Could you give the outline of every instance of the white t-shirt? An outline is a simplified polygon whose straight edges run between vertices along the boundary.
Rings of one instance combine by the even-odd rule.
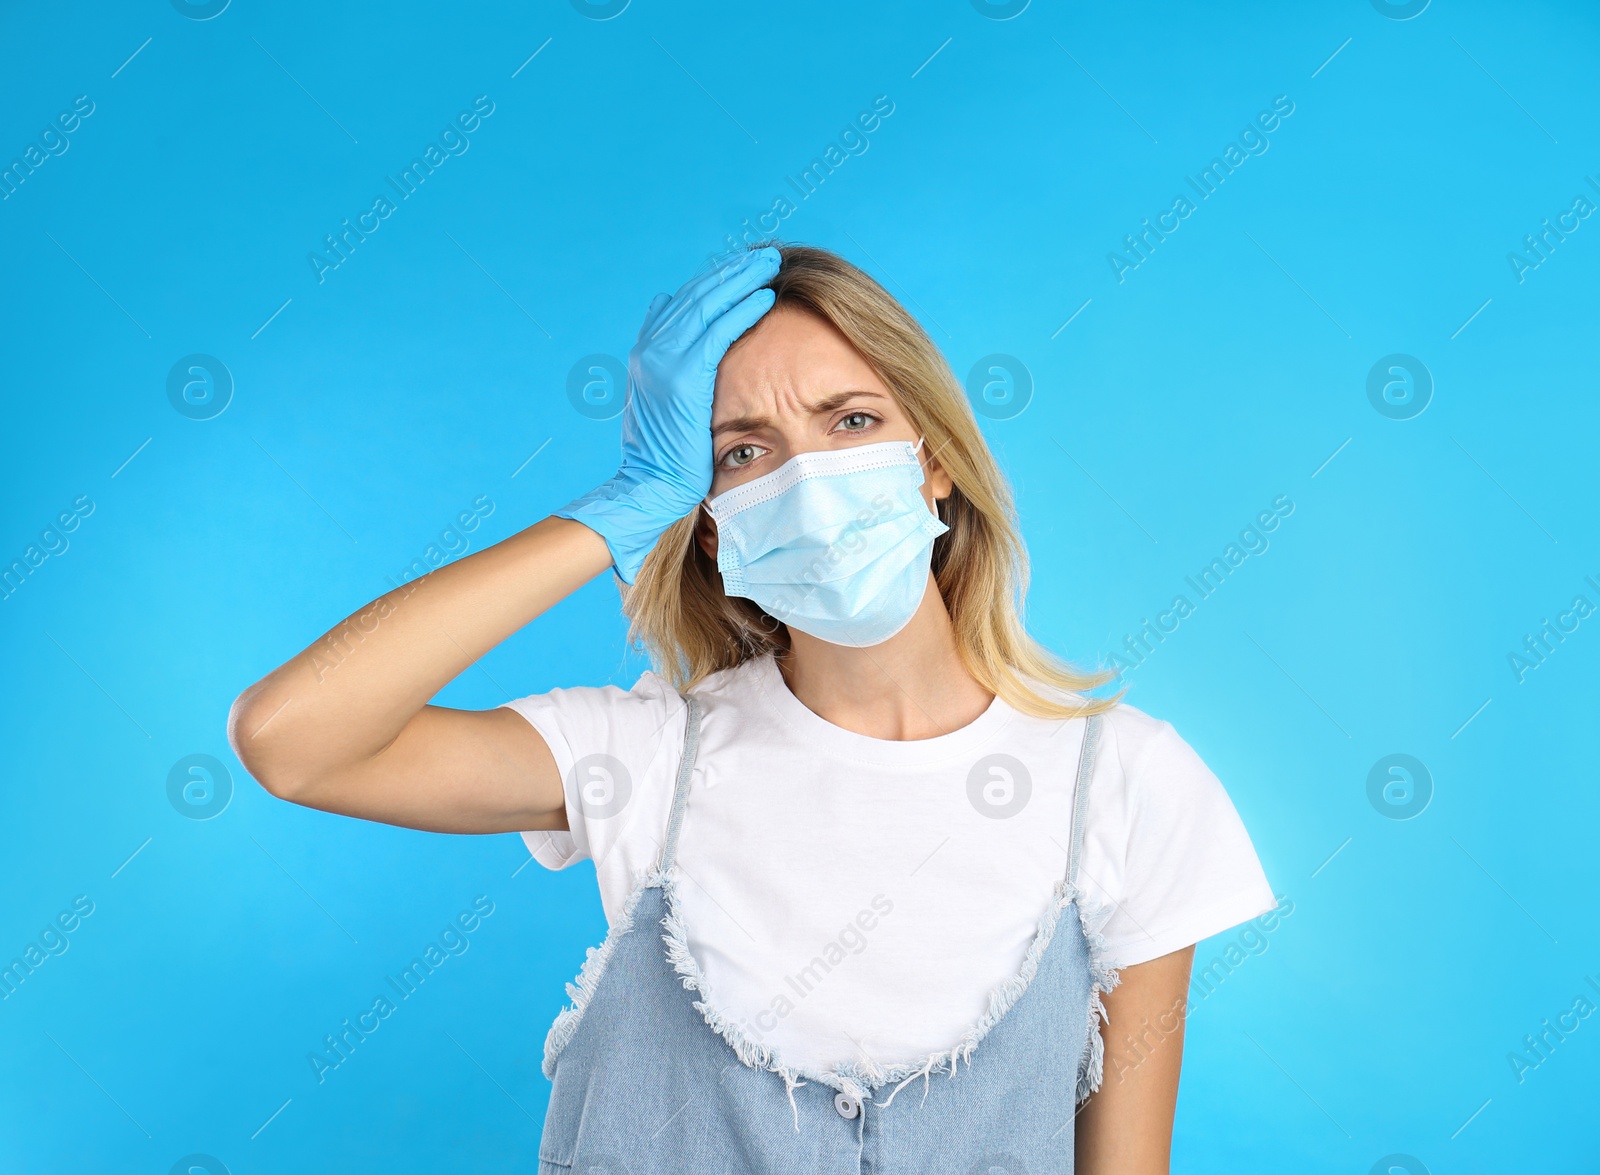
[[[700,748],[677,847],[677,892],[688,945],[705,975],[708,1000],[791,1067],[823,1072],[848,1061],[912,1065],[953,1044],[985,1014],[991,992],[1017,972],[1068,863],[1073,787],[1085,720],[1046,720],[1022,714],[997,697],[974,723],[946,735],[911,741],[877,740],[831,724],[798,701],[768,656],[709,677],[693,690],[703,703]],[[1079,878],[1088,928],[1104,934],[1105,963],[1117,969],[1154,959],[1262,914],[1277,905],[1245,829],[1221,784],[1172,726],[1121,703],[1106,713],[1088,804]],[[560,689],[510,702],[545,738],[564,777],[570,832],[527,831],[523,836],[537,861],[553,870],[592,857],[606,916],[614,926],[628,896],[659,860],[685,733],[687,705],[663,678],[646,672],[630,692],[613,686]]]

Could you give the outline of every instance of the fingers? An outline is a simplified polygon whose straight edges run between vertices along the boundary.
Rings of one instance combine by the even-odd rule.
[[[701,329],[707,329],[732,307],[744,300],[751,291],[765,285],[775,276],[781,266],[781,256],[775,248],[768,247],[754,252],[745,266],[705,293],[697,302],[700,313]]]
[[[760,288],[751,293],[711,323],[700,344],[705,371],[714,371],[731,345],[752,326],[774,305],[776,296],[771,288]]]
[[[672,295],[663,292],[656,295],[649,305],[636,342],[642,340],[648,335],[664,307],[671,301]]]
[[[769,247],[743,255],[731,264],[721,265],[685,284],[649,330],[650,338],[670,338],[686,346],[702,333],[711,322],[756,288],[771,280],[779,268],[781,257],[776,249]]]
[[[769,247],[761,250],[741,250],[718,257],[708,269],[692,277],[682,286],[674,297],[674,302],[687,302],[699,300],[710,290],[738,275],[752,263],[766,255],[775,260],[778,255],[776,249]]]

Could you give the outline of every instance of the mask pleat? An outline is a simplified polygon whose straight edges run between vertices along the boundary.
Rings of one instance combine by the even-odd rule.
[[[857,647],[878,643],[904,626],[923,598],[933,539],[949,529],[930,512],[920,490],[925,478],[913,446],[904,441],[798,456],[775,472],[711,501],[719,532],[719,563],[727,593],[751,598],[778,619],[827,641]]]

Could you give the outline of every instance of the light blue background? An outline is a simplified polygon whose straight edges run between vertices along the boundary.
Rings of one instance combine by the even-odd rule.
[[[79,894],[95,911],[0,1008],[0,1171],[166,1171],[183,1154],[214,1154],[233,1172],[505,1170],[531,1163],[549,1088],[537,1065],[544,1032],[603,919],[588,865],[555,875],[530,865],[519,839],[429,836],[277,803],[245,777],[224,738],[227,708],[240,690],[389,586],[481,494],[496,505],[470,549],[510,536],[611,473],[618,428],[573,410],[565,379],[580,355],[626,352],[652,294],[674,288],[882,94],[895,111],[779,231],[842,252],[904,298],[964,377],[980,355],[1015,355],[1036,384],[1025,413],[983,427],[1015,483],[1035,566],[1029,617],[1038,636],[1079,662],[1103,661],[1280,494],[1296,509],[1131,676],[1133,703],[1174,723],[1227,785],[1292,916],[1192,1014],[1175,1141],[1177,1171],[1367,1172],[1385,1154],[1412,1155],[1434,1173],[1573,1168],[1596,1153],[1600,1018],[1589,1018],[1519,1083],[1507,1056],[1600,980],[1593,873],[1597,615],[1519,682],[1507,655],[1600,579],[1594,450],[1600,218],[1587,220],[1519,283],[1506,255],[1600,181],[1594,78],[1600,19],[1585,3],[1435,3],[1403,22],[1365,2],[1033,6],[1002,22],[959,0],[923,5],[634,4],[606,22],[561,3],[444,6],[237,1],[207,22],[147,1],[9,7],[0,160],[11,160],[81,94],[96,110],[0,207],[4,513],[0,561],[10,565],[81,494],[95,510],[0,606],[5,675],[0,962],[20,951]],[[486,656],[439,700],[475,708],[560,685],[633,681],[614,589],[602,579]],[[319,1085],[306,1056],[479,894],[495,903],[470,946]],[[496,104],[470,143],[319,285],[307,258],[479,94]],[[1107,257],[1280,94],[1295,112],[1222,188],[1119,284]],[[237,383],[226,412],[197,422],[168,403],[168,369],[191,352],[217,356]],[[1420,358],[1437,385],[1423,414],[1392,421],[1367,401],[1368,369],[1395,351]],[[166,798],[168,769],[197,752],[226,763],[236,794],[215,820],[188,820]],[[1398,822],[1368,802],[1368,769],[1396,751],[1425,762],[1435,791],[1420,817]]]

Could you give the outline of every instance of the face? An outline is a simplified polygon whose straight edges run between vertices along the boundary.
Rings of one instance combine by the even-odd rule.
[[[810,312],[790,306],[775,307],[731,347],[717,369],[712,416],[713,470],[711,497],[772,472],[799,453],[902,440],[916,443],[918,432],[874,370],[837,329]],[[924,447],[919,453],[926,474],[922,492],[930,507],[951,493],[952,481]],[[709,555],[715,556],[715,526],[701,525],[700,538]]]

